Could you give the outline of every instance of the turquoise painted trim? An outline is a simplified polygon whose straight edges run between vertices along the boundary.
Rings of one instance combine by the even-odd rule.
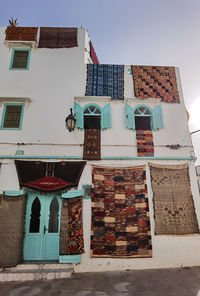
[[[3,194],[10,196],[16,196],[20,195],[25,194],[25,190],[7,190],[3,192],[5,193]]]
[[[112,157],[114,156],[109,157],[110,156],[106,157],[101,157],[102,160],[112,160],[116,159],[133,160],[195,160],[198,158],[194,157],[132,157],[120,156]]]
[[[90,189],[92,185],[90,184],[84,184],[82,185],[83,199],[86,200],[91,200],[91,195],[89,196],[90,195],[86,196],[84,194],[84,188],[88,186],[90,186]]]
[[[31,49],[21,48],[13,48],[12,52],[10,65],[9,70],[19,70],[19,71],[23,70],[27,71],[25,70],[29,70],[30,61]],[[27,51],[28,53],[27,64],[26,68],[14,68],[12,67],[15,53],[17,51]]]
[[[81,156],[35,156],[15,155],[10,156],[4,155],[5,156],[1,155],[0,154],[0,159],[72,159],[83,160],[83,157]]]
[[[24,155],[24,150],[17,150],[15,154],[16,155]]]
[[[198,158],[194,157],[153,157],[138,157],[120,156],[108,156],[104,157],[101,157],[101,160],[116,160],[120,159],[129,160],[195,160]],[[23,156],[14,155],[10,156],[4,155],[0,155],[0,159],[78,159],[83,160],[82,156],[29,156],[21,155]]]
[[[6,130],[21,130],[22,128],[23,117],[24,111],[24,103],[5,103],[4,106],[2,117],[0,130],[1,129]],[[22,107],[21,112],[19,126],[18,128],[5,128],[4,126],[4,122],[6,114],[7,106],[20,106]]]
[[[67,198],[65,199],[77,197],[79,196],[82,196],[83,194],[82,190],[71,190],[66,193],[62,194],[62,198]]]
[[[81,255],[62,255],[64,256],[59,256],[59,263],[80,263],[81,261]]]

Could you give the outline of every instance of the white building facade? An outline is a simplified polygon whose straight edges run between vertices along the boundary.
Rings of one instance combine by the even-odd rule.
[[[21,258],[16,262],[1,263],[2,266],[12,266],[23,261],[44,261],[55,260],[61,263],[75,263],[74,270],[78,272],[192,266],[200,265],[199,249],[200,245],[199,225],[200,221],[200,211],[199,194],[196,178],[194,152],[188,127],[186,113],[178,68],[165,67],[107,65],[92,64],[97,61],[87,33],[84,29],[56,28],[0,28],[0,118],[1,122],[0,137],[0,190],[2,202],[7,203],[9,197],[16,200],[25,195],[25,232],[21,240]],[[69,112],[72,107],[76,121],[74,130],[70,132],[66,129],[65,119]],[[158,175],[163,175],[165,180],[170,174],[170,184],[165,184],[158,188],[155,180],[156,170]],[[138,184],[136,177],[126,177],[130,169],[130,176],[136,176],[138,171],[143,173],[143,177]],[[109,195],[112,206],[112,212],[104,202]],[[9,238],[4,234],[1,239],[8,243]],[[127,189],[133,182],[129,197]],[[179,196],[183,196],[184,208]],[[175,207],[180,204],[180,213]],[[164,203],[169,215],[165,214]],[[181,174],[184,169],[189,173]],[[181,183],[175,182],[176,176]],[[127,213],[122,214],[124,207]],[[142,199],[135,202],[135,198]],[[176,174],[170,172],[174,170]]]

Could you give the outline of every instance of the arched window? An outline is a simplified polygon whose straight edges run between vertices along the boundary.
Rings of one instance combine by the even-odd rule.
[[[132,108],[129,104],[125,104],[125,114],[126,126],[128,129],[137,130],[141,129],[142,130],[155,130],[164,128],[163,118],[162,113],[162,109],[161,104],[160,104],[156,106],[152,110],[149,106],[143,105],[139,105],[134,108]]]
[[[57,233],[58,231],[58,225],[59,209],[59,205],[58,201],[56,197],[54,197],[51,203],[50,208],[49,221],[48,232],[51,233]]]
[[[152,128],[152,113],[150,108],[146,106],[140,106],[135,109],[134,108],[135,125],[135,129],[138,130],[151,130]]]
[[[99,105],[93,103],[85,105],[86,106],[82,107],[76,102],[74,102],[74,111],[76,120],[75,125],[76,128],[85,129],[89,128],[87,127],[88,125],[85,127],[85,123],[84,123],[86,115],[87,116],[91,116],[94,118],[90,120],[92,121],[93,119],[95,122],[95,117],[99,117],[100,119],[100,127],[98,127],[102,130],[109,128],[111,128],[111,106],[110,104],[106,104],[104,107],[100,107]],[[95,125],[93,125],[94,130],[95,129]],[[90,127],[93,124],[89,124]]]
[[[29,231],[31,233],[36,233],[40,232],[40,216],[41,206],[40,201],[38,197],[36,197],[33,202],[32,204],[31,211],[31,215]]]
[[[101,111],[99,106],[95,105],[89,105],[88,107],[87,105],[83,113],[84,115],[84,129],[101,129]]]

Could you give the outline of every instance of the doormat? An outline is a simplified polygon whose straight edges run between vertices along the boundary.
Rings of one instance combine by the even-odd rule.
[[[129,257],[152,257],[152,251],[150,225],[148,199],[147,191],[145,166],[133,167],[107,167],[93,166],[92,171],[92,220],[91,243],[91,257],[119,257],[124,258]]]
[[[137,153],[139,157],[148,156],[146,157],[154,156],[154,149],[153,138],[153,134],[151,130],[136,130],[137,149]]]
[[[60,255],[75,255],[79,254],[84,253],[83,227],[82,222],[82,200],[81,196],[76,198],[66,199],[62,199],[61,219],[60,234]]]
[[[135,96],[142,99],[151,98],[160,98],[162,102],[173,103],[179,103],[179,96],[176,79],[175,68],[173,67],[151,66],[131,66],[132,70],[134,86]]]
[[[84,140],[83,155],[83,159],[86,160],[96,160],[101,159],[101,130],[99,129],[85,129],[84,132]]]
[[[88,64],[87,67],[87,75],[86,92],[86,96],[108,96],[112,98],[113,99],[124,99],[124,66],[122,65],[106,65],[92,64]]]
[[[23,262],[23,250],[24,230],[25,212],[26,208],[27,196],[26,195],[14,196],[0,195],[0,255],[0,267],[13,267]]]
[[[166,166],[154,164],[150,163],[151,180],[152,184],[153,195],[155,216],[155,234],[170,234],[181,235],[188,234],[199,233],[198,225],[193,202],[190,186],[189,173],[187,164],[182,165],[170,166]]]

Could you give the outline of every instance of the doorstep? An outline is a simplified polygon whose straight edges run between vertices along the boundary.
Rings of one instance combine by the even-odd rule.
[[[0,282],[13,281],[20,281],[41,280],[48,280],[66,278],[70,278],[74,270],[74,264],[69,264],[65,263],[61,264],[57,263],[48,263],[44,262],[46,263],[35,263],[31,264],[27,263],[18,265],[16,267],[6,268],[0,268]]]

